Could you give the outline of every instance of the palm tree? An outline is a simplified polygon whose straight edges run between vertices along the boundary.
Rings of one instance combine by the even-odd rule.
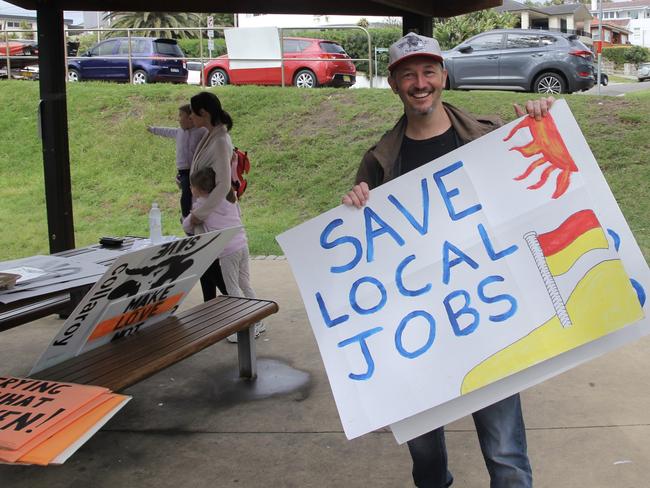
[[[142,30],[142,34],[153,37],[174,38],[184,37],[194,38],[198,37],[198,31],[193,31],[185,29],[189,27],[200,27],[200,15],[193,13],[167,12],[129,12],[113,11],[105,15],[104,19],[109,20],[112,28],[133,28]],[[159,30],[163,28],[172,28],[177,30]],[[112,32],[108,35],[117,35],[117,32]]]

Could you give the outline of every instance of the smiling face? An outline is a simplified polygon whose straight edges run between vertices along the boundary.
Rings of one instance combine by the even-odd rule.
[[[403,61],[390,73],[388,81],[394,92],[398,94],[403,103],[405,112],[407,116],[415,115],[426,116],[434,112],[437,107],[441,106],[441,93],[445,86],[447,76],[447,72],[440,63],[427,56],[417,56]]]

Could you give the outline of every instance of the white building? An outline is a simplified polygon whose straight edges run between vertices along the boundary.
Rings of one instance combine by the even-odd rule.
[[[631,1],[611,2],[602,2],[603,21],[604,25],[608,21],[628,20],[627,28],[631,33],[629,40],[631,44],[650,47],[650,0],[629,0]],[[591,13],[596,19],[598,16],[598,0],[591,0]]]

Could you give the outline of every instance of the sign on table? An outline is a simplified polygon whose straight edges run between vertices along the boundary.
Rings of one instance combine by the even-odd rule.
[[[240,227],[226,229],[167,242],[123,255],[115,261],[80,302],[30,373],[34,373],[82,353],[131,334],[142,328],[154,325],[176,311],[205,270],[213,262]]]
[[[340,206],[277,237],[296,278],[324,362],[346,435],[352,438],[390,424],[401,442],[494,402],[650,331],[643,309],[650,284],[650,271],[565,101],[555,102],[550,115],[537,122],[529,117],[522,118],[372,191],[368,204],[361,209]]]

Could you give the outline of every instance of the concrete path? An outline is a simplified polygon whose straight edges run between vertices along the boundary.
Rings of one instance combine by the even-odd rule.
[[[600,86],[600,96],[624,96],[629,93],[650,90],[650,81],[638,82],[632,81],[628,83],[617,83],[611,82],[606,86]],[[592,95],[598,95],[598,89],[596,85],[590,89],[584,92],[580,92],[581,94]]]
[[[63,465],[49,468],[0,466],[0,487],[58,488],[189,487],[359,488],[411,487],[410,460],[406,447],[398,445],[386,429],[349,442],[343,434],[326,375],[295,284],[286,260],[253,260],[253,284],[259,296],[279,302],[281,311],[267,320],[267,331],[258,339],[259,379],[252,383],[237,379],[235,345],[219,343],[125,391],[134,399]],[[650,389],[648,385],[650,366],[650,339],[644,339],[528,390],[522,394],[536,488],[641,488],[650,486]],[[3,374],[25,375],[63,323],[53,316],[0,334],[0,354]],[[487,488],[489,483],[471,420],[466,418],[447,426],[450,464],[458,488]],[[199,303],[201,294],[196,288],[187,302]]]

